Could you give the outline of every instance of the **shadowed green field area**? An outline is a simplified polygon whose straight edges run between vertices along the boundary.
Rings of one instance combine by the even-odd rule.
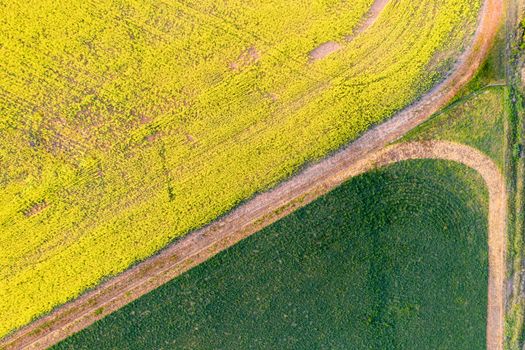
[[[263,230],[61,343],[54,349],[339,349],[482,349],[485,345],[487,266],[487,194],[481,179],[473,170],[451,162],[423,160],[405,162],[355,178],[309,205]]]

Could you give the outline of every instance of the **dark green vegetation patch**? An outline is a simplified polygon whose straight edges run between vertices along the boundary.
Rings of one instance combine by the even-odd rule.
[[[315,202],[243,241],[237,245],[59,344],[58,349],[455,349],[482,349],[485,345],[487,266],[487,194],[480,177],[472,170],[451,162],[425,160],[405,162],[355,178]]]

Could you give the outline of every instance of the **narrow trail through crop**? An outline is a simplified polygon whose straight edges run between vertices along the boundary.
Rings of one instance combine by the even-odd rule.
[[[379,16],[387,5],[390,0],[375,0],[374,2],[365,16],[363,21],[351,37],[347,38],[347,40],[351,40],[351,38],[362,33],[376,22]]]
[[[369,10],[363,18],[363,20],[350,36],[349,34],[345,39],[346,42],[350,42],[351,40],[365,31],[376,22],[379,16],[382,12],[390,0],[375,0]],[[316,61],[322,59],[331,54],[338,51],[344,47],[344,45],[340,43],[332,41],[327,42],[323,43],[316,48],[311,51],[309,55],[310,62]]]
[[[417,157],[416,145],[420,145],[428,152],[427,157],[447,157],[434,153],[445,147],[448,157],[454,157],[456,146],[458,151],[472,150],[466,153],[482,156],[479,152],[460,145],[438,146],[444,143],[413,144],[406,150],[387,146],[427,119],[450,101],[473,76],[483,62],[493,43],[503,15],[503,0],[484,0],[479,23],[471,45],[460,58],[452,74],[421,99],[382,124],[375,126],[345,148],[320,162],[308,167],[299,174],[270,191],[258,195],[226,216],[205,227],[186,236],[150,258],[50,313],[0,341],[0,349],[38,349],[47,348],[163,284],[214,255],[329,191],[350,177],[374,167],[369,161],[387,160],[385,155],[404,154],[410,150]],[[489,317],[487,327],[487,343],[490,350],[503,348],[503,294],[501,282],[504,278],[504,239],[489,240],[490,250]],[[489,221],[499,228],[497,218],[504,223],[506,205],[502,208],[491,203],[498,190],[488,188],[492,191]],[[504,236],[504,231],[494,232],[491,227],[490,237]],[[478,158],[489,169],[492,163],[486,158]],[[469,166],[472,160],[464,159]],[[431,150],[432,145],[436,146],[437,151]],[[395,149],[405,150],[396,154]],[[381,154],[386,158],[376,158]]]

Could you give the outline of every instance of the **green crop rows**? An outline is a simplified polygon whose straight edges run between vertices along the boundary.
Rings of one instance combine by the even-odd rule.
[[[451,162],[425,160],[405,162],[355,178],[309,205],[261,231],[192,270],[57,345],[55,349],[367,349],[483,349],[485,344],[487,268],[487,194],[480,177],[472,170]]]

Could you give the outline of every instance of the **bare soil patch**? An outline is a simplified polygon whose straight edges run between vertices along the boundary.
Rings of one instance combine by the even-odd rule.
[[[309,57],[310,61],[316,61],[322,59],[331,54],[338,51],[342,48],[343,48],[343,45],[334,41],[329,41],[320,45],[309,53]]]
[[[346,41],[350,41],[357,36],[373,25],[377,20],[379,16],[387,5],[390,0],[376,0],[372,5],[368,12],[364,17],[363,20],[359,26],[354,32],[353,34],[346,37]]]
[[[23,214],[27,217],[31,217],[38,214],[46,208],[48,207],[48,203],[44,200],[34,203],[28,208],[23,211]]]
[[[363,32],[375,23],[380,14],[388,3],[390,0],[376,0],[372,5],[368,12],[365,15],[361,23],[351,35],[345,37],[345,41],[348,42],[352,40],[356,36]],[[324,43],[323,43],[314,49],[309,53],[309,57],[310,63],[324,58],[331,54],[341,50],[344,46],[343,44],[333,41],[329,41]]]
[[[260,54],[258,50],[253,46],[251,46],[240,54],[238,58],[233,62],[232,61],[229,65],[230,69],[235,70],[241,70],[241,69],[257,62],[260,58]]]

